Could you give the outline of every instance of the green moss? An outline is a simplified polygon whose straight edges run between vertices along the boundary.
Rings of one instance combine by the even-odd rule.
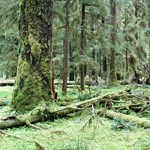
[[[28,74],[28,76],[24,81],[24,85],[22,89],[18,88],[20,87],[18,86],[17,85],[13,93],[12,107],[17,111],[20,112],[29,111],[33,109],[38,106],[38,104],[42,101],[49,100],[50,98],[48,94],[48,91],[44,89],[41,77],[35,72],[31,74]]]
[[[26,78],[27,77],[29,73],[30,67],[29,63],[27,63],[27,62],[22,60],[21,56],[19,56],[18,62],[18,66],[17,75],[18,77],[16,81],[17,86],[20,82],[21,77],[22,78]]]
[[[40,102],[50,100],[50,72],[49,59],[50,59],[49,55],[51,49],[47,46],[50,44],[46,41],[50,41],[51,37],[49,36],[51,28],[50,24],[50,20],[52,20],[48,17],[51,15],[51,11],[49,11],[49,6],[50,2],[48,1],[43,1],[44,5],[43,4],[41,5],[40,1],[31,1],[19,0],[20,17],[19,24],[21,28],[20,29],[20,52],[18,64],[17,77],[11,105],[16,111],[21,112],[29,111],[33,109],[38,106]],[[41,12],[47,12],[43,14],[42,13],[42,17],[46,19],[47,21],[43,24],[42,20],[41,19]],[[43,28],[46,31],[40,30]],[[48,11],[44,10],[47,9]],[[46,33],[44,32],[49,31]],[[46,38],[47,40],[45,41]]]
[[[37,38],[30,33],[28,39],[29,43],[31,47],[31,54],[35,57],[39,58],[41,54],[41,46],[39,42],[38,43],[38,38]]]
[[[45,77],[50,78],[50,68],[46,66],[50,65],[48,64],[49,60],[47,60],[47,59],[43,57],[42,59],[41,57],[41,69],[42,73]]]

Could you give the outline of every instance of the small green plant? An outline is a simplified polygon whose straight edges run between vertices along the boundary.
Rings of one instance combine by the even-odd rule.
[[[87,93],[79,93],[78,98],[80,101],[83,101],[89,98],[89,94]]]
[[[113,121],[112,125],[112,129],[116,131],[127,130],[131,130],[129,131],[133,130],[134,126],[135,126],[135,124],[128,122],[125,121],[120,119],[117,119]]]

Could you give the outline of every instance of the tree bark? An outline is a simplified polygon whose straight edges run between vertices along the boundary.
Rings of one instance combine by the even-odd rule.
[[[69,42],[69,10],[70,0],[66,0],[66,22],[65,20],[66,26],[65,31],[64,46],[64,52],[63,67],[63,71],[62,78],[63,82],[62,87],[62,94],[65,95],[66,95],[67,91],[67,84],[68,70],[68,56]]]
[[[82,3],[82,11],[81,26],[81,39],[80,43],[81,41],[80,46],[80,53],[79,51],[80,57],[79,55],[81,61],[82,59],[83,54],[84,56],[85,42],[85,5],[86,4]],[[80,66],[80,84],[81,90],[84,90],[84,75],[85,77],[84,71],[85,67],[83,63],[81,63]]]
[[[150,30],[148,34],[148,40],[149,38],[148,42],[149,46],[149,65],[148,66],[150,71]],[[150,28],[150,16],[147,18],[149,18],[148,25],[149,30]],[[150,10],[150,1],[147,1],[148,5],[148,9]],[[150,74],[149,75],[150,77]]]
[[[74,73],[73,60],[73,50],[71,42],[70,41],[69,48],[69,57],[70,67],[69,80],[70,81],[74,81],[74,75],[75,77]]]
[[[33,109],[41,102],[49,101],[51,96],[50,81],[50,61],[51,57],[52,37],[52,7],[53,5],[52,0],[37,0],[33,1],[29,0],[19,0],[20,6],[20,10],[19,29],[20,47],[19,51],[20,51],[18,63],[17,76],[11,104],[11,107],[16,111],[20,113],[24,113]]]
[[[110,51],[111,49],[110,54],[110,69],[109,82],[110,84],[114,84],[116,81],[116,54],[115,50],[116,40],[116,4],[115,0],[110,0],[110,9],[111,19],[111,23],[112,27],[111,31],[110,35],[111,33],[111,43],[112,45]]]
[[[94,21],[93,14],[91,14],[91,34],[94,35]],[[95,60],[95,58],[96,52],[93,44],[92,57],[94,62]],[[94,67],[92,70],[92,78],[93,76],[96,80],[96,71]]]

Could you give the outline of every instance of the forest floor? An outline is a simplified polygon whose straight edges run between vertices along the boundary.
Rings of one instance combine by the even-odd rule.
[[[38,150],[42,146],[45,150],[150,150],[150,128],[145,128],[139,127],[135,125],[124,122],[125,126],[124,128],[117,128],[118,120],[111,120],[100,116],[96,116],[91,124],[85,125],[91,116],[93,111],[89,109],[81,112],[75,113],[68,116],[64,118],[53,121],[40,122],[35,124],[37,126],[42,128],[38,130],[27,126],[3,130],[0,130],[0,150]],[[82,94],[78,92],[77,88],[70,88],[66,97],[62,97],[60,92],[58,94],[58,101],[65,102],[61,99],[73,100],[74,102],[86,99],[89,94],[95,95],[100,94],[104,94],[119,90],[124,88],[124,86],[119,85],[112,87],[91,87],[91,91],[87,88],[85,92]],[[0,100],[5,98],[6,103],[10,101],[13,87],[7,87],[0,87]],[[138,86],[132,85],[133,90],[140,93],[146,93],[149,97],[150,91],[150,86]],[[0,106],[0,118],[1,118],[9,114],[9,106]],[[150,119],[150,116],[146,116],[147,119]],[[59,91],[59,87],[55,90]],[[137,114],[133,113],[133,115],[139,115]]]

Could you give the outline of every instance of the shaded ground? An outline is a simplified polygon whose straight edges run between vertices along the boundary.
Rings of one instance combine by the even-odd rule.
[[[41,145],[47,150],[150,150],[150,129],[139,128],[132,124],[126,122],[122,122],[123,128],[117,127],[120,126],[120,121],[116,120],[111,120],[97,116],[94,118],[93,123],[89,124],[83,128],[83,127],[91,116],[92,112],[92,108],[79,113],[73,114],[65,118],[56,120],[53,122],[48,121],[41,123],[36,123],[35,125],[42,128],[42,130],[38,130],[24,126],[25,127],[15,128],[6,130],[2,130],[7,134],[0,134],[0,150],[36,150],[37,148],[35,145],[34,141],[38,142]],[[119,89],[123,89],[123,86],[116,86],[110,88],[106,87],[100,88],[92,87],[92,94],[96,94],[99,91],[101,94],[110,92],[115,91]],[[11,94],[12,88],[8,87],[0,88],[0,98],[6,98],[11,99]],[[62,98],[65,99],[70,97],[75,98],[81,98],[81,96],[76,89],[70,89],[68,96]],[[133,88],[138,92],[142,94],[143,92],[149,95],[150,91],[150,87],[138,87],[134,86]],[[9,111],[8,105],[4,107],[0,107],[0,118],[8,114],[8,109]],[[84,94],[88,93],[88,88],[87,90]],[[60,92],[58,96],[61,96]]]

